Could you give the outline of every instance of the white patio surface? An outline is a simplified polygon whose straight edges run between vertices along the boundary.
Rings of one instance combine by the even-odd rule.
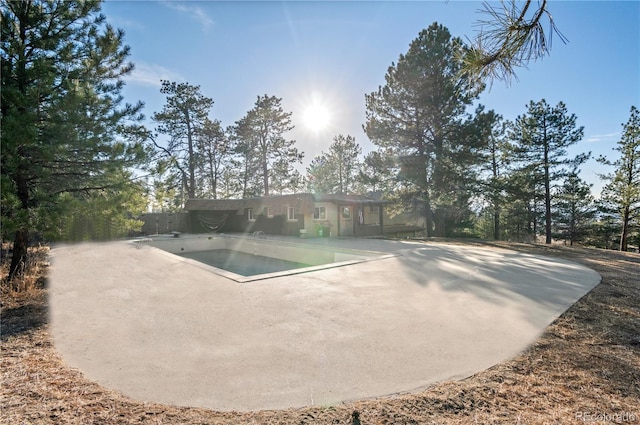
[[[69,365],[79,369],[90,379],[141,401],[242,411],[322,405],[416,390],[444,380],[463,378],[517,355],[530,345],[553,320],[601,281],[598,273],[575,263],[509,251],[471,246],[376,240],[343,239],[295,240],[299,242],[399,253],[396,257],[295,275],[244,283],[232,281],[146,245],[138,250],[131,242],[92,243],[54,247],[50,285],[51,327],[57,349]]]

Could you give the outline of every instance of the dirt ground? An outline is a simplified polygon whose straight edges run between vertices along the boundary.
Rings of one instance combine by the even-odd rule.
[[[539,340],[517,357],[461,381],[444,382],[417,393],[399,394],[383,398],[354,401],[330,406],[318,406],[280,411],[265,411],[245,413],[224,412],[137,402],[89,381],[78,371],[67,367],[55,350],[48,332],[47,293],[43,277],[47,264],[46,250],[39,250],[34,261],[32,283],[21,288],[2,286],[0,424],[329,424],[467,424],[471,423],[540,424],[595,423],[640,423],[640,272],[640,255],[576,247],[496,243],[484,245],[568,259],[584,264],[602,275],[603,281],[547,328]]]

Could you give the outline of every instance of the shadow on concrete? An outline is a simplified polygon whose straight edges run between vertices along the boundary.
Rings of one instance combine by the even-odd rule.
[[[490,302],[499,303],[506,298],[511,299],[514,294],[528,298],[543,305],[563,303],[575,300],[576,292],[584,293],[594,286],[594,278],[598,283],[600,279],[596,273],[580,265],[566,261],[513,252],[502,251],[474,250],[465,255],[466,247],[446,247],[427,246],[408,251],[404,251],[400,261],[403,266],[403,272],[410,277],[413,282],[420,285],[438,284],[444,289],[450,291],[465,291]],[[437,269],[439,273],[435,278],[433,271]]]

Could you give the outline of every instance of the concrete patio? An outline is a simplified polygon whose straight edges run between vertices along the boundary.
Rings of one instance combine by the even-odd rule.
[[[535,340],[544,328],[600,281],[600,276],[586,267],[566,261],[473,246],[396,241],[350,239],[295,241],[395,253],[399,256],[347,266],[246,283],[235,282],[148,246],[139,248],[128,242],[57,246],[52,251],[52,270],[50,286],[51,327],[57,348],[66,362],[102,385],[143,401],[241,411],[335,404],[342,401],[416,390],[440,381],[466,377],[518,354]]]

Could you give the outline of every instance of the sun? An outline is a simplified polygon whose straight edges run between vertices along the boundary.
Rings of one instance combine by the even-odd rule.
[[[318,132],[324,129],[330,124],[331,118],[329,111],[325,106],[318,103],[314,103],[306,108],[303,114],[303,119],[305,126],[314,131]]]

